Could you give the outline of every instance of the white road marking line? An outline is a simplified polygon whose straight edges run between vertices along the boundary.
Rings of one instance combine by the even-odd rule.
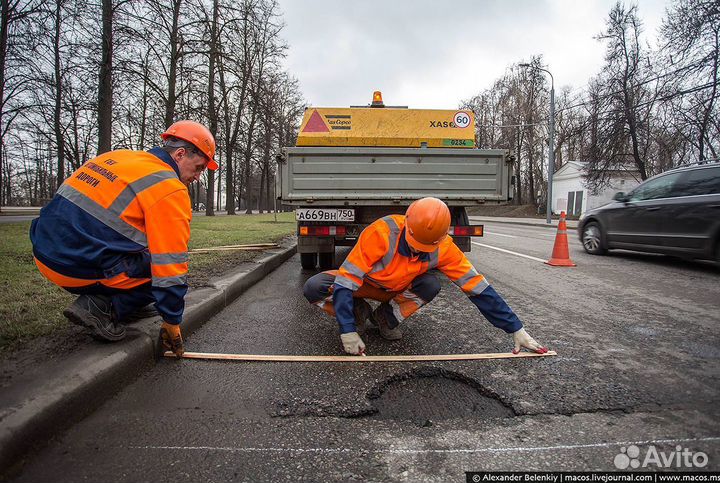
[[[487,234],[497,236],[501,236],[511,238],[517,238],[517,236],[510,235],[498,233],[486,230],[484,233]]]
[[[636,446],[662,444],[671,444],[693,442],[704,442],[719,441],[720,437],[706,437],[702,438],[686,438],[639,441],[630,441],[559,445],[554,446],[514,447],[467,448],[443,449],[386,448],[378,449],[366,449],[367,452],[382,453],[410,454],[433,453],[467,453],[553,451],[635,445]],[[236,447],[190,446],[132,446],[128,449],[158,450],[211,451],[240,452],[285,452],[308,453],[346,453],[357,452],[359,448],[310,448],[282,447],[278,448]]]
[[[527,255],[500,248],[480,243],[472,241],[472,244],[484,247],[502,252],[518,256],[532,260],[544,263],[546,260],[541,259]]]

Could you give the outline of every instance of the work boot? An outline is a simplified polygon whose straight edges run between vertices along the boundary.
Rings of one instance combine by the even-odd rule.
[[[361,298],[353,298],[354,304],[353,313],[355,318],[356,324],[356,330],[359,335],[363,335],[365,331],[366,327],[366,319],[371,316],[372,309],[368,302]]]
[[[98,295],[80,295],[70,306],[63,311],[63,315],[75,324],[90,329],[91,334],[96,340],[115,342],[124,338],[126,332],[124,324],[115,324],[111,306],[110,298]]]
[[[135,321],[156,316],[160,314],[155,307],[153,303],[144,306],[139,308],[130,314],[127,318],[130,321]]]
[[[386,311],[391,311],[389,304],[383,303],[373,311],[370,318],[378,327],[381,335],[384,339],[391,340],[398,340],[402,338],[402,332],[398,325],[394,328],[390,328],[387,318]]]

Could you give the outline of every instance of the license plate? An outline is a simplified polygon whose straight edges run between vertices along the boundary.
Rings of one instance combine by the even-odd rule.
[[[295,210],[297,221],[327,221],[354,222],[354,209],[320,209],[302,208]]]

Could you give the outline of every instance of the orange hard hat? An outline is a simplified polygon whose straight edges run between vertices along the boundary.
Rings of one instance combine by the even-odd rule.
[[[434,252],[438,247],[441,241],[447,236],[451,220],[450,210],[442,200],[432,197],[426,197],[412,203],[408,208],[406,212],[406,240],[411,247],[417,251],[424,252]]]
[[[216,150],[216,146],[214,138],[212,134],[206,127],[199,123],[189,120],[180,120],[169,126],[165,132],[161,134],[161,139],[166,140],[171,136],[191,143],[208,157],[208,161],[207,168],[211,170],[217,170],[218,165],[214,158]]]

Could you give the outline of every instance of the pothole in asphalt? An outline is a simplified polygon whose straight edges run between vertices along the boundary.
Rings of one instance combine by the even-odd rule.
[[[386,381],[369,394],[370,402],[378,412],[372,416],[377,419],[387,419],[428,421],[471,417],[486,419],[515,417],[514,411],[499,400],[497,396],[483,387],[475,381],[460,374],[435,368],[422,368],[417,370],[395,376]]]
[[[346,397],[306,398],[292,398],[276,402],[269,414],[273,417],[321,417],[364,418],[392,420],[409,420],[421,426],[429,426],[434,421],[469,417],[483,419],[507,418],[517,416],[512,408],[501,401],[498,396],[474,380],[459,373],[431,367],[421,367],[388,378],[369,391],[364,399],[350,399]]]

